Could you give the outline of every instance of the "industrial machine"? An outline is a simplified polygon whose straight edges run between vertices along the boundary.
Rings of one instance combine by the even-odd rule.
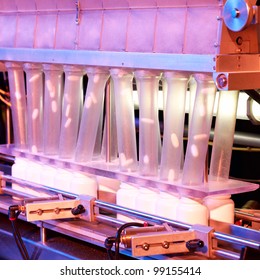
[[[252,127],[260,124],[258,112],[260,96],[259,1],[253,0],[48,0],[1,0],[0,5],[0,67],[3,77],[1,100],[3,104],[3,122],[6,129],[6,141],[0,147],[2,167],[0,205],[3,220],[0,225],[1,240],[15,243],[21,255],[10,254],[3,244],[1,257],[31,259],[34,248],[41,248],[45,253],[33,254],[35,258],[84,258],[78,250],[97,250],[87,258],[98,258],[98,249],[105,249],[107,258],[170,259],[259,259],[260,247],[259,178],[251,181],[233,178],[230,174],[232,151],[237,144],[257,153],[260,146],[259,133],[237,133],[235,128],[238,118],[239,101],[245,96],[247,101],[242,106],[246,111],[244,118]],[[245,195],[249,193],[254,195],[245,208],[238,207],[232,199],[234,195]],[[25,236],[31,226],[35,226],[41,236],[35,240]],[[61,247],[50,242],[49,234],[62,236]]]

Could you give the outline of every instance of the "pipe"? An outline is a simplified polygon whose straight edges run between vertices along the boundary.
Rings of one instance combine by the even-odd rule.
[[[226,234],[219,232],[214,232],[213,234],[213,238],[215,238],[219,240],[226,241],[226,242],[239,244],[243,246],[248,246],[255,249],[260,250],[260,243],[255,242],[251,240],[242,239],[238,237],[232,235]]]
[[[139,110],[140,117],[139,136],[139,171],[141,175],[146,176],[156,176],[158,172],[159,148],[159,144],[158,129],[159,125],[158,114],[158,96],[159,82],[160,76],[158,73],[145,70],[139,70],[134,72],[137,83],[139,98],[140,109]]]
[[[211,76],[204,74],[195,74],[194,76],[197,82],[197,88],[196,95],[192,117],[191,122],[191,127],[189,131],[189,135],[186,154],[183,169],[182,181],[183,185],[194,185],[201,186],[203,182],[205,161],[206,157],[213,113],[213,110],[215,98],[216,88]]]
[[[38,153],[43,151],[43,95],[43,74],[41,65],[26,63],[24,66],[24,70],[26,73],[27,102],[27,134],[28,148],[30,152],[34,153]]]
[[[61,66],[56,65],[52,64],[43,64],[43,70],[45,75],[44,98],[44,104],[47,104],[49,106],[44,106],[43,113],[43,150],[45,155],[58,155],[59,145],[60,130],[61,114],[62,98],[63,80],[63,74]]]
[[[84,73],[83,68],[76,66],[70,66],[64,66],[65,76],[64,94],[63,98],[62,113],[61,126],[59,142],[59,157],[65,159],[70,159],[74,157],[77,140],[78,131],[80,122],[80,114],[82,109],[83,103],[83,77]]]
[[[119,166],[121,171],[136,171],[138,166],[137,161],[137,156],[136,135],[134,117],[134,109],[132,84],[133,80],[133,75],[131,72],[120,69],[114,69],[116,68],[110,70],[111,78],[112,76],[113,81],[115,96],[116,121],[117,131],[117,136],[119,159]]]
[[[95,200],[94,205],[102,209],[107,210],[114,210],[118,212],[128,213],[128,214],[136,216],[140,218],[152,220],[155,220],[162,223],[167,223],[174,226],[184,229],[188,230],[193,226],[177,221],[175,221],[165,218],[150,214],[145,213],[140,211],[135,211],[137,210],[127,208],[99,200]]]
[[[237,254],[229,251],[218,249],[217,250],[213,250],[213,254],[217,256],[226,258],[234,260],[238,260],[240,259],[240,255]]]
[[[166,110],[164,116],[165,117],[164,122],[164,130],[162,150],[160,172],[160,180],[176,181],[178,180],[181,172],[181,165],[183,154],[183,132],[184,128],[185,108],[186,93],[189,74],[185,73],[168,72],[164,72],[164,78],[167,84],[167,95]]]
[[[209,176],[211,180],[221,181],[222,180],[227,180],[229,177],[232,149],[233,145],[234,135],[236,120],[237,108],[239,93],[238,91],[220,91],[220,95],[219,99],[218,108],[214,133],[214,138],[210,166]]]
[[[87,162],[91,161],[93,157],[96,139],[101,113],[103,109],[104,92],[107,81],[109,77],[109,73],[106,69],[92,68],[87,68],[86,71],[88,77],[88,81],[84,103],[81,119],[75,154],[75,162]]]

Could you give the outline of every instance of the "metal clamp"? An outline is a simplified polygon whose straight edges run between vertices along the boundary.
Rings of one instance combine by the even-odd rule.
[[[37,200],[33,201],[32,200],[28,203],[25,202],[25,206],[26,214],[27,221],[37,221],[48,220],[63,219],[79,217],[85,220],[89,221],[93,221],[94,219],[93,207],[95,198],[90,196],[81,196],[77,199],[59,200],[50,200],[49,201],[47,197],[46,200],[38,201]]]
[[[120,241],[128,248],[132,248],[132,255],[136,257],[156,255],[161,254],[184,253],[195,252],[202,255],[206,256],[210,256],[211,252],[212,243],[211,238],[211,234],[213,230],[211,227],[204,226],[198,225],[194,225],[191,230],[183,231],[178,231],[168,230],[167,227],[152,227],[132,229],[125,231]]]

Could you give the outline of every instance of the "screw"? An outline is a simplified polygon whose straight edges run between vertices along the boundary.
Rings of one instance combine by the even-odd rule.
[[[142,246],[142,248],[146,251],[148,251],[150,246],[148,243],[144,243]]]
[[[59,214],[61,210],[59,208],[55,208],[54,211],[55,214]]]
[[[166,249],[168,249],[170,245],[168,241],[164,241],[162,244],[162,247]]]
[[[35,212],[39,215],[42,215],[43,214],[43,210],[41,209],[39,209]]]
[[[226,87],[228,83],[228,79],[227,78],[224,74],[220,74],[220,76],[219,74],[216,80],[217,84],[217,85],[220,89]]]
[[[240,36],[236,38],[236,41],[237,45],[240,45],[238,46],[242,45],[243,41],[243,38]]]

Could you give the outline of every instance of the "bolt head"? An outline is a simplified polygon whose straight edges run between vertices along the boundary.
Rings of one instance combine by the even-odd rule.
[[[148,251],[150,246],[148,243],[144,243],[142,246],[142,248],[146,251]]]
[[[221,89],[226,87],[228,83],[228,80],[225,74],[222,74],[218,75],[218,76],[216,80],[218,88],[219,88]]]

